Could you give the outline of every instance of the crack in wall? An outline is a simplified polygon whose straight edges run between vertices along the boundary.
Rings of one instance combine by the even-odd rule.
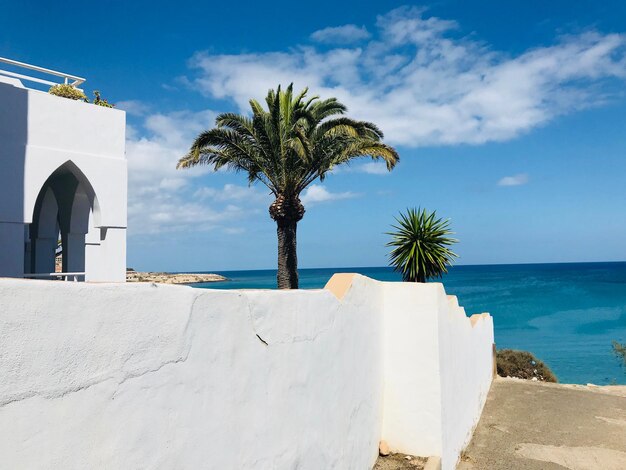
[[[255,323],[261,323],[266,321],[266,316],[254,316],[251,299],[245,296],[246,304],[250,325],[257,338],[266,345],[293,344],[304,342],[315,342],[319,336],[325,334],[334,328],[335,323],[340,307],[339,303],[332,307],[332,311],[330,315],[330,320],[326,326],[308,334],[290,334],[290,339],[284,340],[265,339],[259,334]]]

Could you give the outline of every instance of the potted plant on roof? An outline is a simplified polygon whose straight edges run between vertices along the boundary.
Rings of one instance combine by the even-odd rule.
[[[74,100],[83,101],[89,104],[89,100],[83,91],[70,84],[58,84],[51,87],[48,92],[53,95]],[[95,90],[93,91],[94,97],[93,104],[99,106],[110,108],[113,108],[115,105],[102,98],[99,91]]]

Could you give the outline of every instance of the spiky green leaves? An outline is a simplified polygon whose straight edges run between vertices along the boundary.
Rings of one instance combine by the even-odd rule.
[[[337,165],[346,163],[355,158],[366,157],[384,160],[390,171],[399,159],[397,151],[382,142],[383,134],[374,124],[345,117],[346,107],[334,98],[322,100],[317,97],[307,97],[307,88],[295,95],[292,84],[284,89],[269,90],[265,101],[266,109],[257,100],[250,100],[252,116],[248,117],[232,113],[220,114],[216,120],[216,128],[201,133],[193,144],[188,154],[179,160],[177,168],[186,168],[198,165],[209,165],[216,169],[224,167],[237,171],[246,171],[250,182],[259,181],[266,185],[276,196],[296,197],[309,185],[318,178],[322,179]]]
[[[449,230],[449,220],[444,220],[436,217],[436,212],[429,212],[425,209],[410,208],[406,213],[402,213],[396,218],[397,224],[392,226],[395,231],[386,233],[392,236],[391,241],[386,245],[393,248],[389,255],[390,263],[396,271],[401,272],[405,282],[426,282],[427,279],[442,276],[458,255],[447,248],[458,241],[448,236],[454,233]]]

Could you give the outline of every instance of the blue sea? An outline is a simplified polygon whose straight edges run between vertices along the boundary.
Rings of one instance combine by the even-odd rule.
[[[547,363],[557,375],[560,381],[565,383],[626,384],[626,371],[612,354],[611,341],[616,340],[626,344],[626,262],[610,263],[586,263],[454,266],[442,280],[448,293],[456,295],[468,314],[489,312],[494,316],[496,347],[528,350]],[[356,272],[375,279],[387,281],[400,281],[400,276],[388,267],[363,268],[300,269],[300,287],[305,289],[322,288],[334,272]],[[255,288],[270,289],[276,286],[276,270],[228,271],[218,273],[227,277],[230,281],[194,285],[194,287],[228,289]]]

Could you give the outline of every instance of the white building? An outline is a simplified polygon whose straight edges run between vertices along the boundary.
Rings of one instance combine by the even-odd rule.
[[[0,277],[53,277],[58,240],[62,249],[62,273],[82,273],[75,278],[88,281],[125,281],[126,258],[127,190],[127,166],[125,156],[125,115],[122,111],[51,95],[45,91],[24,87],[23,80],[49,85],[53,82],[11,71],[11,67],[26,65],[0,58],[0,64],[8,70],[0,70]],[[84,79],[27,65],[31,71],[65,77],[65,82],[80,84]]]

